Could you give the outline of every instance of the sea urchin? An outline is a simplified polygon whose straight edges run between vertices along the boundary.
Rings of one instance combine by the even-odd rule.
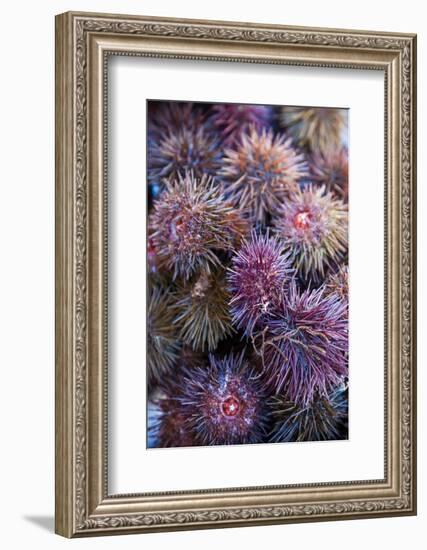
[[[201,267],[209,274],[212,268],[221,265],[216,251],[227,251],[233,248],[245,233],[247,224],[240,215],[223,196],[213,180],[205,176],[199,179],[191,173],[187,173],[175,180],[168,181],[162,194],[155,203],[149,222],[151,245],[156,251],[156,257],[159,267],[171,272],[174,279],[179,276],[187,279]]]
[[[275,442],[340,440],[348,438],[348,403],[347,392],[345,388],[340,387],[332,391],[330,395],[316,398],[307,405],[301,406],[289,401],[283,395],[272,398],[271,402],[274,425],[270,441]]]
[[[205,117],[203,111],[196,105],[191,102],[167,101],[148,101],[147,126],[148,135],[149,139],[159,140],[171,133],[176,133],[184,127],[190,129],[196,129],[205,123]]]
[[[164,376],[171,372],[177,360],[180,347],[173,322],[174,312],[173,305],[174,303],[171,291],[167,288],[162,287],[160,284],[149,281],[148,287],[147,304],[147,377],[149,385],[162,380]]]
[[[223,103],[212,106],[209,121],[212,125],[220,134],[223,144],[229,147],[237,144],[242,134],[246,133],[251,127],[255,128],[258,132],[267,126],[271,117],[271,110],[268,106],[245,104],[233,104]]]
[[[331,193],[326,193],[324,187],[316,188],[309,186],[303,190],[296,192],[282,207],[281,211],[273,220],[277,235],[281,238],[293,261],[295,267],[302,278],[306,279],[310,276],[314,279],[323,278],[328,268],[335,267],[347,252],[348,242],[348,210],[346,205],[341,201],[333,197]]]
[[[228,309],[229,295],[225,287],[225,279],[224,274],[222,270],[209,276],[203,272],[195,280],[179,286],[176,293],[177,299],[175,306],[176,315],[173,322],[177,327],[180,339],[187,344],[191,345],[193,349],[204,351],[205,349],[214,350],[218,344],[218,342],[233,332],[230,314]]]
[[[233,322],[237,327],[244,330],[246,335],[251,335],[255,327],[264,321],[273,313],[275,308],[279,305],[285,285],[289,282],[293,275],[288,256],[284,254],[283,246],[277,238],[266,235],[257,235],[254,231],[249,239],[245,240],[233,258],[228,275],[228,286],[231,297],[230,305]]]
[[[244,211],[252,221],[265,223],[268,215],[277,212],[285,199],[298,188],[298,182],[302,176],[307,175],[307,167],[303,155],[297,152],[292,145],[291,140],[283,135],[274,135],[271,130],[258,131],[252,127],[248,134],[243,134],[237,148],[225,150],[222,168],[220,172],[226,193],[231,199],[234,205]]]
[[[345,128],[347,113],[345,109],[341,109],[321,107],[289,107],[287,106],[282,108],[279,120],[281,125],[289,134],[293,136],[298,145],[310,147],[311,151],[317,151],[326,152],[340,147],[343,129]]]
[[[260,442],[265,435],[267,414],[265,408],[265,397],[259,379],[244,358],[243,354],[237,355],[232,354],[221,359],[209,355],[209,366],[191,369],[184,376],[182,383],[182,393],[178,397],[182,409],[200,445],[227,445]]]
[[[215,176],[220,169],[222,154],[216,137],[202,126],[184,126],[175,132],[170,132],[159,139],[150,139],[147,158],[148,179],[151,184],[160,184],[166,179],[174,179],[188,171],[192,171],[197,178],[206,175]]]
[[[328,277],[325,282],[325,294],[336,294],[343,300],[348,302],[349,296],[349,271],[347,265],[342,265],[337,272],[331,273]]]
[[[325,153],[316,152],[311,156],[310,163],[310,170],[313,183],[324,186],[327,191],[331,192],[338,198],[348,203],[348,153],[346,147],[330,150]]]
[[[158,447],[186,447],[195,445],[194,437],[189,427],[186,416],[182,414],[180,403],[176,395],[177,389],[176,385],[169,387],[166,384],[166,388],[156,392],[148,403],[147,410],[148,421],[147,440],[147,445],[149,448]]]
[[[326,397],[335,386],[339,385],[348,374],[348,312],[347,303],[334,294],[325,297],[323,287],[313,291],[307,290],[301,293],[297,289],[296,284],[292,282],[286,299],[282,304],[281,312],[274,319],[270,320],[268,326],[269,332],[262,343],[263,364],[269,378],[269,383],[278,394],[284,393],[288,400],[304,406],[310,403],[315,395]]]

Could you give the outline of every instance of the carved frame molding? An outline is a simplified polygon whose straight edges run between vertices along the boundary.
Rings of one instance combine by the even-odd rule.
[[[56,17],[56,347],[56,532],[67,537],[137,532],[414,514],[416,510],[416,427],[415,423],[416,299],[415,139],[416,99],[416,39],[414,35],[306,28],[79,13],[66,13]],[[106,140],[105,132],[106,60],[109,55],[134,55],[261,63],[281,63],[325,67],[368,68],[385,72],[386,166],[387,209],[386,214],[387,277],[386,317],[387,335],[385,480],[276,487],[249,488],[139,495],[108,496],[106,473],[107,460],[106,449],[105,294],[103,271],[106,262],[104,196]]]

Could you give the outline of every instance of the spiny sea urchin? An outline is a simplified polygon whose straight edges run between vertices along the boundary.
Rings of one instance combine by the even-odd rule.
[[[211,106],[211,113],[209,120],[213,127],[217,129],[220,135],[223,144],[229,147],[237,144],[242,134],[245,133],[252,127],[258,132],[267,126],[271,118],[271,108],[262,105],[221,103]]]
[[[172,293],[169,289],[149,280],[147,298],[147,379],[149,385],[157,383],[174,368],[179,353],[180,345],[177,339],[176,330],[173,324],[174,312],[173,305],[174,303]]]
[[[146,255],[147,267],[147,271],[152,280],[156,280],[160,278],[161,274],[159,271],[159,261],[157,255],[157,251],[151,234],[153,229],[150,220],[151,216],[149,213],[148,220],[148,224],[147,247]]]
[[[174,132],[170,132],[159,139],[151,139],[148,147],[147,164],[148,179],[151,184],[160,184],[166,179],[174,179],[188,171],[192,171],[197,178],[206,175],[215,176],[220,169],[222,154],[219,143],[213,133],[205,130],[203,126],[195,127],[183,127]]]
[[[221,265],[216,251],[229,251],[238,243],[247,230],[247,223],[242,217],[222,195],[218,185],[210,178],[203,176],[199,180],[191,172],[174,180],[167,181],[164,191],[155,203],[149,220],[150,228],[151,245],[154,246],[159,267],[171,272],[174,279],[181,275],[186,280],[202,267],[208,275],[212,268]]]
[[[348,279],[349,275],[348,266],[344,265],[339,268],[337,272],[330,274],[327,278],[325,282],[325,294],[336,294],[342,299],[348,302],[349,294],[349,281]]]
[[[177,327],[180,339],[196,350],[214,350],[220,341],[233,332],[230,314],[228,309],[229,295],[225,287],[225,279],[224,274],[222,270],[211,275],[203,272],[191,282],[179,285],[176,293],[177,299],[175,306],[176,315],[173,322]]]
[[[284,203],[280,212],[273,220],[277,235],[281,238],[286,249],[290,253],[294,266],[303,279],[310,277],[315,280],[322,279],[329,268],[337,265],[346,253],[348,248],[348,208],[343,202],[333,197],[332,193],[326,193],[324,187],[316,188],[309,185],[304,189],[295,193]]]
[[[295,283],[291,283],[286,299],[283,301],[280,313],[268,322],[268,334],[262,333],[260,340],[260,351],[270,386],[278,393],[283,393],[291,401],[303,406],[309,404],[315,395],[322,397],[327,396],[348,374],[348,312],[347,303],[334,294],[325,297],[323,287],[316,290],[299,292]]]
[[[298,182],[302,176],[307,175],[307,167],[303,155],[297,152],[288,138],[283,135],[274,135],[272,131],[264,129],[257,131],[253,126],[247,134],[243,134],[236,148],[226,150],[220,175],[222,179],[226,193],[231,199],[236,207],[244,211],[252,221],[265,223],[268,215],[277,212],[284,201],[292,191],[298,190]]]
[[[281,126],[295,138],[297,145],[309,147],[313,151],[319,151],[326,152],[329,150],[339,148],[341,144],[341,136],[346,123],[347,115],[347,111],[343,109],[316,107],[287,107],[282,107],[279,119]]]
[[[233,322],[237,328],[243,329],[246,335],[252,335],[254,328],[264,322],[274,311],[279,304],[281,300],[285,285],[288,284],[293,275],[288,256],[284,254],[283,244],[276,238],[268,235],[258,235],[253,231],[250,239],[246,239],[233,258],[227,277],[229,290],[231,297],[230,305]]]
[[[237,355],[230,354],[222,359],[209,355],[209,366],[191,369],[185,373],[182,382],[182,391],[178,398],[181,405],[181,409],[185,415],[199,444],[204,445],[225,445],[249,443],[256,443],[262,441],[266,433],[267,412],[265,406],[265,398],[260,381],[241,353]]]
[[[301,406],[290,401],[284,396],[276,396],[271,399],[272,413],[274,424],[270,440],[274,442],[340,440],[348,438],[348,399],[346,389],[340,387],[332,391],[328,396],[316,397],[307,405]]]
[[[333,193],[337,197],[348,203],[348,153],[345,147],[329,150],[325,153],[316,152],[311,156],[310,165],[311,178],[314,183],[325,186],[326,190]]]
[[[194,437],[189,427],[187,417],[182,414],[180,403],[176,393],[178,387],[174,387],[165,390],[157,391],[148,403],[147,408],[148,424],[147,435],[147,447],[152,448],[159,447],[163,448],[168,447],[185,447],[195,445]]]
[[[205,123],[205,116],[202,110],[191,102],[167,101],[148,101],[147,128],[149,139],[154,139],[158,140],[172,132],[174,133],[178,131],[183,127],[196,129]]]

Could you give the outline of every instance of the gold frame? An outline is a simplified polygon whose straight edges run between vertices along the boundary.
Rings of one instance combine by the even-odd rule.
[[[416,514],[416,216],[415,177],[416,163],[416,36],[410,34],[339,30],[82,13],[66,13],[56,17],[56,437],[56,532],[67,537],[155,531],[405,515]],[[305,66],[360,68],[385,71],[386,243],[386,365],[385,477],[381,480],[183,492],[110,496],[107,491],[106,415],[105,262],[105,176],[106,58],[111,54],[300,65]]]

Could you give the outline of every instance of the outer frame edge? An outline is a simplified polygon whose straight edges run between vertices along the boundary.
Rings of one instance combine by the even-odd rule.
[[[72,229],[72,169],[72,139],[73,131],[71,122],[73,110],[72,81],[72,14],[63,14],[55,17],[55,206],[55,393],[55,533],[68,538],[72,537],[74,532],[73,521],[73,432],[72,409],[73,394],[72,383],[72,315],[73,290],[72,281]]]
[[[74,290],[69,279],[65,290],[60,286],[72,266],[73,258],[67,246],[67,232],[74,221],[69,218],[70,212],[66,202],[66,193],[73,190],[73,180],[67,171],[71,171],[68,147],[72,145],[73,127],[72,118],[66,115],[66,105],[73,106],[73,87],[66,88],[59,82],[65,78],[73,78],[73,53],[67,51],[73,39],[73,21],[78,17],[114,19],[114,14],[94,14],[75,12],[69,12],[57,17],[56,40],[56,112],[57,116],[56,139],[56,213],[57,235],[56,248],[57,252],[56,269],[56,335],[57,339],[56,362],[56,507],[55,529],[58,534],[68,537],[139,532],[213,528],[313,521],[323,521],[411,515],[416,514],[416,432],[415,412],[416,402],[416,305],[414,301],[416,297],[416,197],[416,149],[416,35],[350,30],[346,31],[309,28],[313,31],[336,33],[345,32],[353,34],[372,34],[386,37],[403,38],[411,42],[413,55],[411,70],[412,85],[411,96],[411,145],[412,149],[411,208],[411,234],[412,240],[410,256],[412,272],[411,297],[411,347],[412,355],[410,364],[412,375],[412,430],[411,434],[412,450],[412,471],[410,505],[404,509],[369,513],[365,512],[339,516],[292,517],[242,520],[221,520],[217,522],[191,522],[181,525],[164,525],[85,530],[82,526],[76,530],[74,524],[74,480],[73,476],[74,456],[69,455],[73,445],[73,426],[72,412],[74,393],[72,373],[73,363],[60,363],[67,360],[61,347],[70,345],[70,330],[62,330],[70,317],[69,306],[74,307],[63,294]],[[208,28],[219,25],[238,28],[304,30],[309,30],[303,27],[284,27],[235,22],[185,20],[166,18],[156,18],[118,15],[122,19],[152,22],[203,24]]]

